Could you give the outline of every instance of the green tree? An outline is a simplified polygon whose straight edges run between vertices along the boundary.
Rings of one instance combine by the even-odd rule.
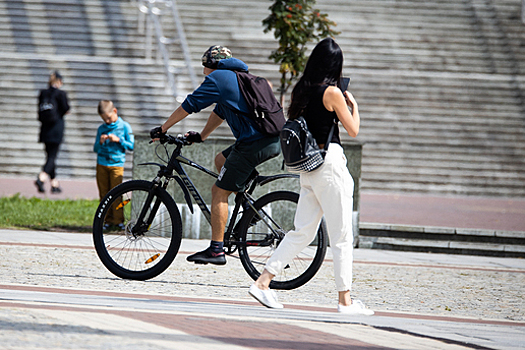
[[[323,14],[317,9],[313,9],[316,0],[277,0],[269,7],[271,14],[262,21],[265,33],[274,30],[274,36],[279,42],[279,48],[271,53],[269,58],[280,64],[281,81],[280,92],[281,105],[284,105],[284,97],[293,81],[304,69],[307,60],[306,53],[306,44],[311,41],[316,39],[318,40],[327,37],[333,37],[340,33],[333,30],[332,28],[336,23],[328,19],[328,14]]]

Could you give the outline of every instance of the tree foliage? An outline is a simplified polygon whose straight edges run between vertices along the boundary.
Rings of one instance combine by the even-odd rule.
[[[269,58],[280,64],[281,82],[280,92],[281,94],[281,101],[284,105],[284,96],[293,81],[304,69],[307,60],[306,53],[306,44],[311,41],[321,39],[329,36],[333,37],[340,33],[331,29],[337,24],[328,19],[328,15],[321,13],[318,9],[314,9],[315,0],[277,0],[269,7],[271,14],[263,20],[264,32],[274,31],[274,36],[279,42],[279,46],[277,50],[273,51]]]

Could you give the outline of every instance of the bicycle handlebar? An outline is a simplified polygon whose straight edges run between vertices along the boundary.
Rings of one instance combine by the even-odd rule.
[[[169,144],[177,144],[182,146],[191,145],[192,143],[187,141],[185,136],[181,134],[180,134],[175,137],[171,135],[166,134],[162,134],[160,138],[159,137],[159,142],[162,144],[168,143]],[[155,142],[152,140],[149,143]]]

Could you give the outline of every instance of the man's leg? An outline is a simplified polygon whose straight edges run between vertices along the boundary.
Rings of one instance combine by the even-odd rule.
[[[228,218],[228,198],[232,191],[225,190],[220,188],[214,184],[212,188],[211,218],[212,236],[210,247],[204,251],[196,253],[187,257],[187,260],[197,263],[205,264],[209,263],[221,265],[226,263],[225,255],[223,249],[224,234]],[[226,158],[222,152],[215,157],[215,165],[219,174],[226,160]]]
[[[212,194],[211,215],[212,237],[212,241],[219,242],[223,242],[225,230],[228,218],[228,199],[232,191],[228,191],[220,188],[214,184],[212,187]]]
[[[226,160],[226,158],[221,151],[215,158],[215,165],[218,173],[219,172],[220,172],[222,168],[223,167]]]
[[[212,188],[211,219],[212,235],[210,246],[204,251],[196,253],[187,257],[187,261],[204,264],[211,263],[221,265],[226,263],[223,247],[224,234],[228,218],[228,199],[231,193],[236,192],[231,190],[226,190],[214,184]],[[226,172],[225,164],[227,159],[232,151],[233,147],[231,145],[228,149],[221,152],[215,157],[215,165],[219,174],[218,182],[223,181],[223,177]],[[234,186],[229,179],[224,184],[225,187]],[[228,172],[227,179],[230,174],[234,178],[238,178],[237,173]],[[231,169],[236,167],[227,166]]]
[[[228,217],[228,199],[232,191],[228,191],[220,188],[214,184],[212,187],[211,221],[212,231],[212,241],[219,242],[223,242],[225,229]],[[215,164],[217,171],[219,174],[226,160],[226,158],[221,151],[215,158]]]
[[[212,237],[210,245],[206,250],[193,254],[187,257],[187,261],[194,262],[198,264],[209,264],[222,265],[226,264],[225,254],[223,248],[224,233],[228,218],[228,198],[232,191],[228,191],[220,188],[214,184],[212,188],[211,220],[212,232]]]

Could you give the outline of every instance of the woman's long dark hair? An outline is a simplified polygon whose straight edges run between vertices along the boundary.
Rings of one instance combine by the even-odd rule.
[[[331,38],[326,38],[318,43],[313,50],[307,62],[303,75],[293,88],[291,102],[288,111],[288,119],[295,119],[301,116],[307,105],[314,87],[325,84],[340,87],[340,79],[342,74],[343,60],[343,54],[341,49],[337,43]]]

